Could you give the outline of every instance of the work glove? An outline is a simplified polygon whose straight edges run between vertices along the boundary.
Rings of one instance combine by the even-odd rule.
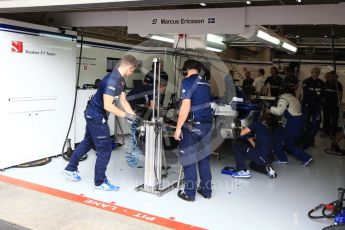
[[[126,118],[128,123],[131,125],[135,124],[139,124],[142,119],[142,118],[134,114],[132,114],[126,113],[125,118]]]

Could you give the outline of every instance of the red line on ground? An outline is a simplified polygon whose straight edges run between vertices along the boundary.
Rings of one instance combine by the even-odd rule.
[[[195,226],[186,224],[172,220],[156,216],[150,214],[119,206],[113,203],[108,203],[100,201],[83,196],[74,194],[60,190],[41,185],[1,175],[0,176],[0,181],[33,190],[44,193],[61,198],[76,202],[93,207],[130,217],[170,228],[177,229],[185,229],[183,230],[194,229],[200,230],[204,229]]]

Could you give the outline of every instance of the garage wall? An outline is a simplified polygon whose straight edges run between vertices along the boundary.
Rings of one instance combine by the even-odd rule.
[[[54,28],[0,19],[0,51],[1,73],[3,77],[0,104],[2,110],[1,121],[2,135],[1,140],[5,143],[0,145],[5,148],[0,154],[0,168],[7,167],[18,164],[60,154],[72,113],[73,101],[75,90],[75,70],[76,36],[74,32],[67,32],[62,35],[58,29]]]
[[[244,74],[245,69],[251,72],[251,75],[254,79],[258,74],[258,69],[263,68],[266,73],[267,78],[270,74],[270,68],[273,66],[286,66],[291,62],[300,62],[300,73],[299,78],[301,83],[305,78],[310,76],[310,71],[314,66],[318,66],[322,69],[321,78],[323,78],[324,73],[332,70],[332,63],[328,60],[317,61],[303,60],[275,60],[271,62],[244,61],[234,60],[225,60],[221,58],[215,53],[207,51],[188,51],[187,54],[183,51],[176,51],[166,48],[160,48],[146,47],[145,43],[135,46],[119,43],[109,42],[101,40],[89,39],[85,39],[86,41],[83,47],[83,58],[79,83],[79,87],[86,83],[93,84],[96,78],[102,78],[106,73],[106,57],[112,57],[119,58],[123,55],[129,53],[137,57],[137,59],[143,61],[143,67],[140,72],[136,73],[127,79],[127,85],[131,88],[133,79],[143,79],[144,75],[151,69],[152,59],[158,56],[165,62],[164,69],[169,74],[169,81],[167,89],[167,95],[165,99],[165,104],[167,104],[171,95],[176,90],[179,95],[179,86],[174,86],[176,77],[176,82],[181,83],[182,77],[178,71],[182,66],[187,57],[195,59],[210,65],[211,77],[211,88],[214,96],[223,96],[225,91],[224,82],[224,77],[231,68],[235,71],[235,78],[239,80],[238,85],[241,85],[245,77]],[[339,62],[337,67],[340,76],[339,80],[345,87],[345,63]],[[299,88],[298,95],[302,92]],[[79,51],[77,51],[77,56],[79,55]]]

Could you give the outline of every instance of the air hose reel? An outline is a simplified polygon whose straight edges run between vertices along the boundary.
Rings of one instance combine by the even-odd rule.
[[[317,206],[308,212],[308,217],[312,219],[333,218],[333,225],[329,226],[323,229],[330,229],[328,230],[335,229],[345,229],[345,214],[344,199],[345,189],[343,188],[338,188],[338,199],[334,201],[327,204],[321,204]],[[312,214],[319,210],[321,210],[321,215],[317,216]]]

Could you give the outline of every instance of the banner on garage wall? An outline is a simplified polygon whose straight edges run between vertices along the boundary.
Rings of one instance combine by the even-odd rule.
[[[201,34],[209,33],[220,34],[239,34],[244,32],[245,24],[245,8],[236,8],[232,9],[226,8],[228,9],[202,9],[180,10],[161,10],[146,12],[148,11],[130,11],[128,14],[128,33],[146,34],[159,33],[178,33]]]
[[[4,58],[2,71],[6,73],[8,79],[8,83],[12,85],[16,85],[16,90],[11,92],[9,97],[32,97],[46,95],[58,95],[62,93],[62,90],[70,89],[73,95],[75,80],[75,59],[76,41],[69,40],[61,40],[23,34],[7,32],[2,32],[0,49],[2,50],[1,54]],[[16,66],[18,68],[12,68]]]
[[[56,28],[42,26],[2,19],[0,19],[0,61],[2,65],[0,73],[3,77],[3,89],[0,93],[0,105],[5,118],[0,120],[0,125],[3,129],[4,137],[2,135],[0,140],[5,140],[4,148],[5,146],[4,154],[0,154],[1,167],[8,167],[14,164],[18,164],[60,154],[66,136],[73,107],[73,100],[75,92],[76,77],[76,66],[75,66],[77,38],[75,32],[67,31],[63,34]],[[38,155],[29,154],[31,148],[23,146],[28,150],[27,158],[17,158],[18,152],[22,152],[18,146],[9,145],[9,135],[8,130],[19,133],[18,140],[22,139],[20,135],[25,136],[23,139],[29,138],[22,134],[24,130],[15,128],[9,126],[9,120],[10,114],[25,114],[33,111],[37,112],[36,117],[39,111],[42,116],[38,119],[27,120],[22,117],[18,118],[18,123],[27,125],[27,127],[32,127],[32,134],[30,138],[38,138],[41,133],[40,128],[45,127],[42,122],[47,122],[56,128],[48,128],[54,133],[46,134],[45,138],[50,141],[52,138],[54,143],[49,142],[42,138],[41,143],[50,143],[52,151],[43,151],[45,148],[45,144],[36,145],[34,141],[31,149]],[[23,102],[19,110],[15,110],[11,109],[10,99]],[[45,101],[45,103],[36,103],[35,100]],[[54,98],[54,105],[48,101]],[[74,136],[73,130],[70,135]],[[48,110],[53,112],[50,114]],[[41,155],[42,151],[45,155]]]

